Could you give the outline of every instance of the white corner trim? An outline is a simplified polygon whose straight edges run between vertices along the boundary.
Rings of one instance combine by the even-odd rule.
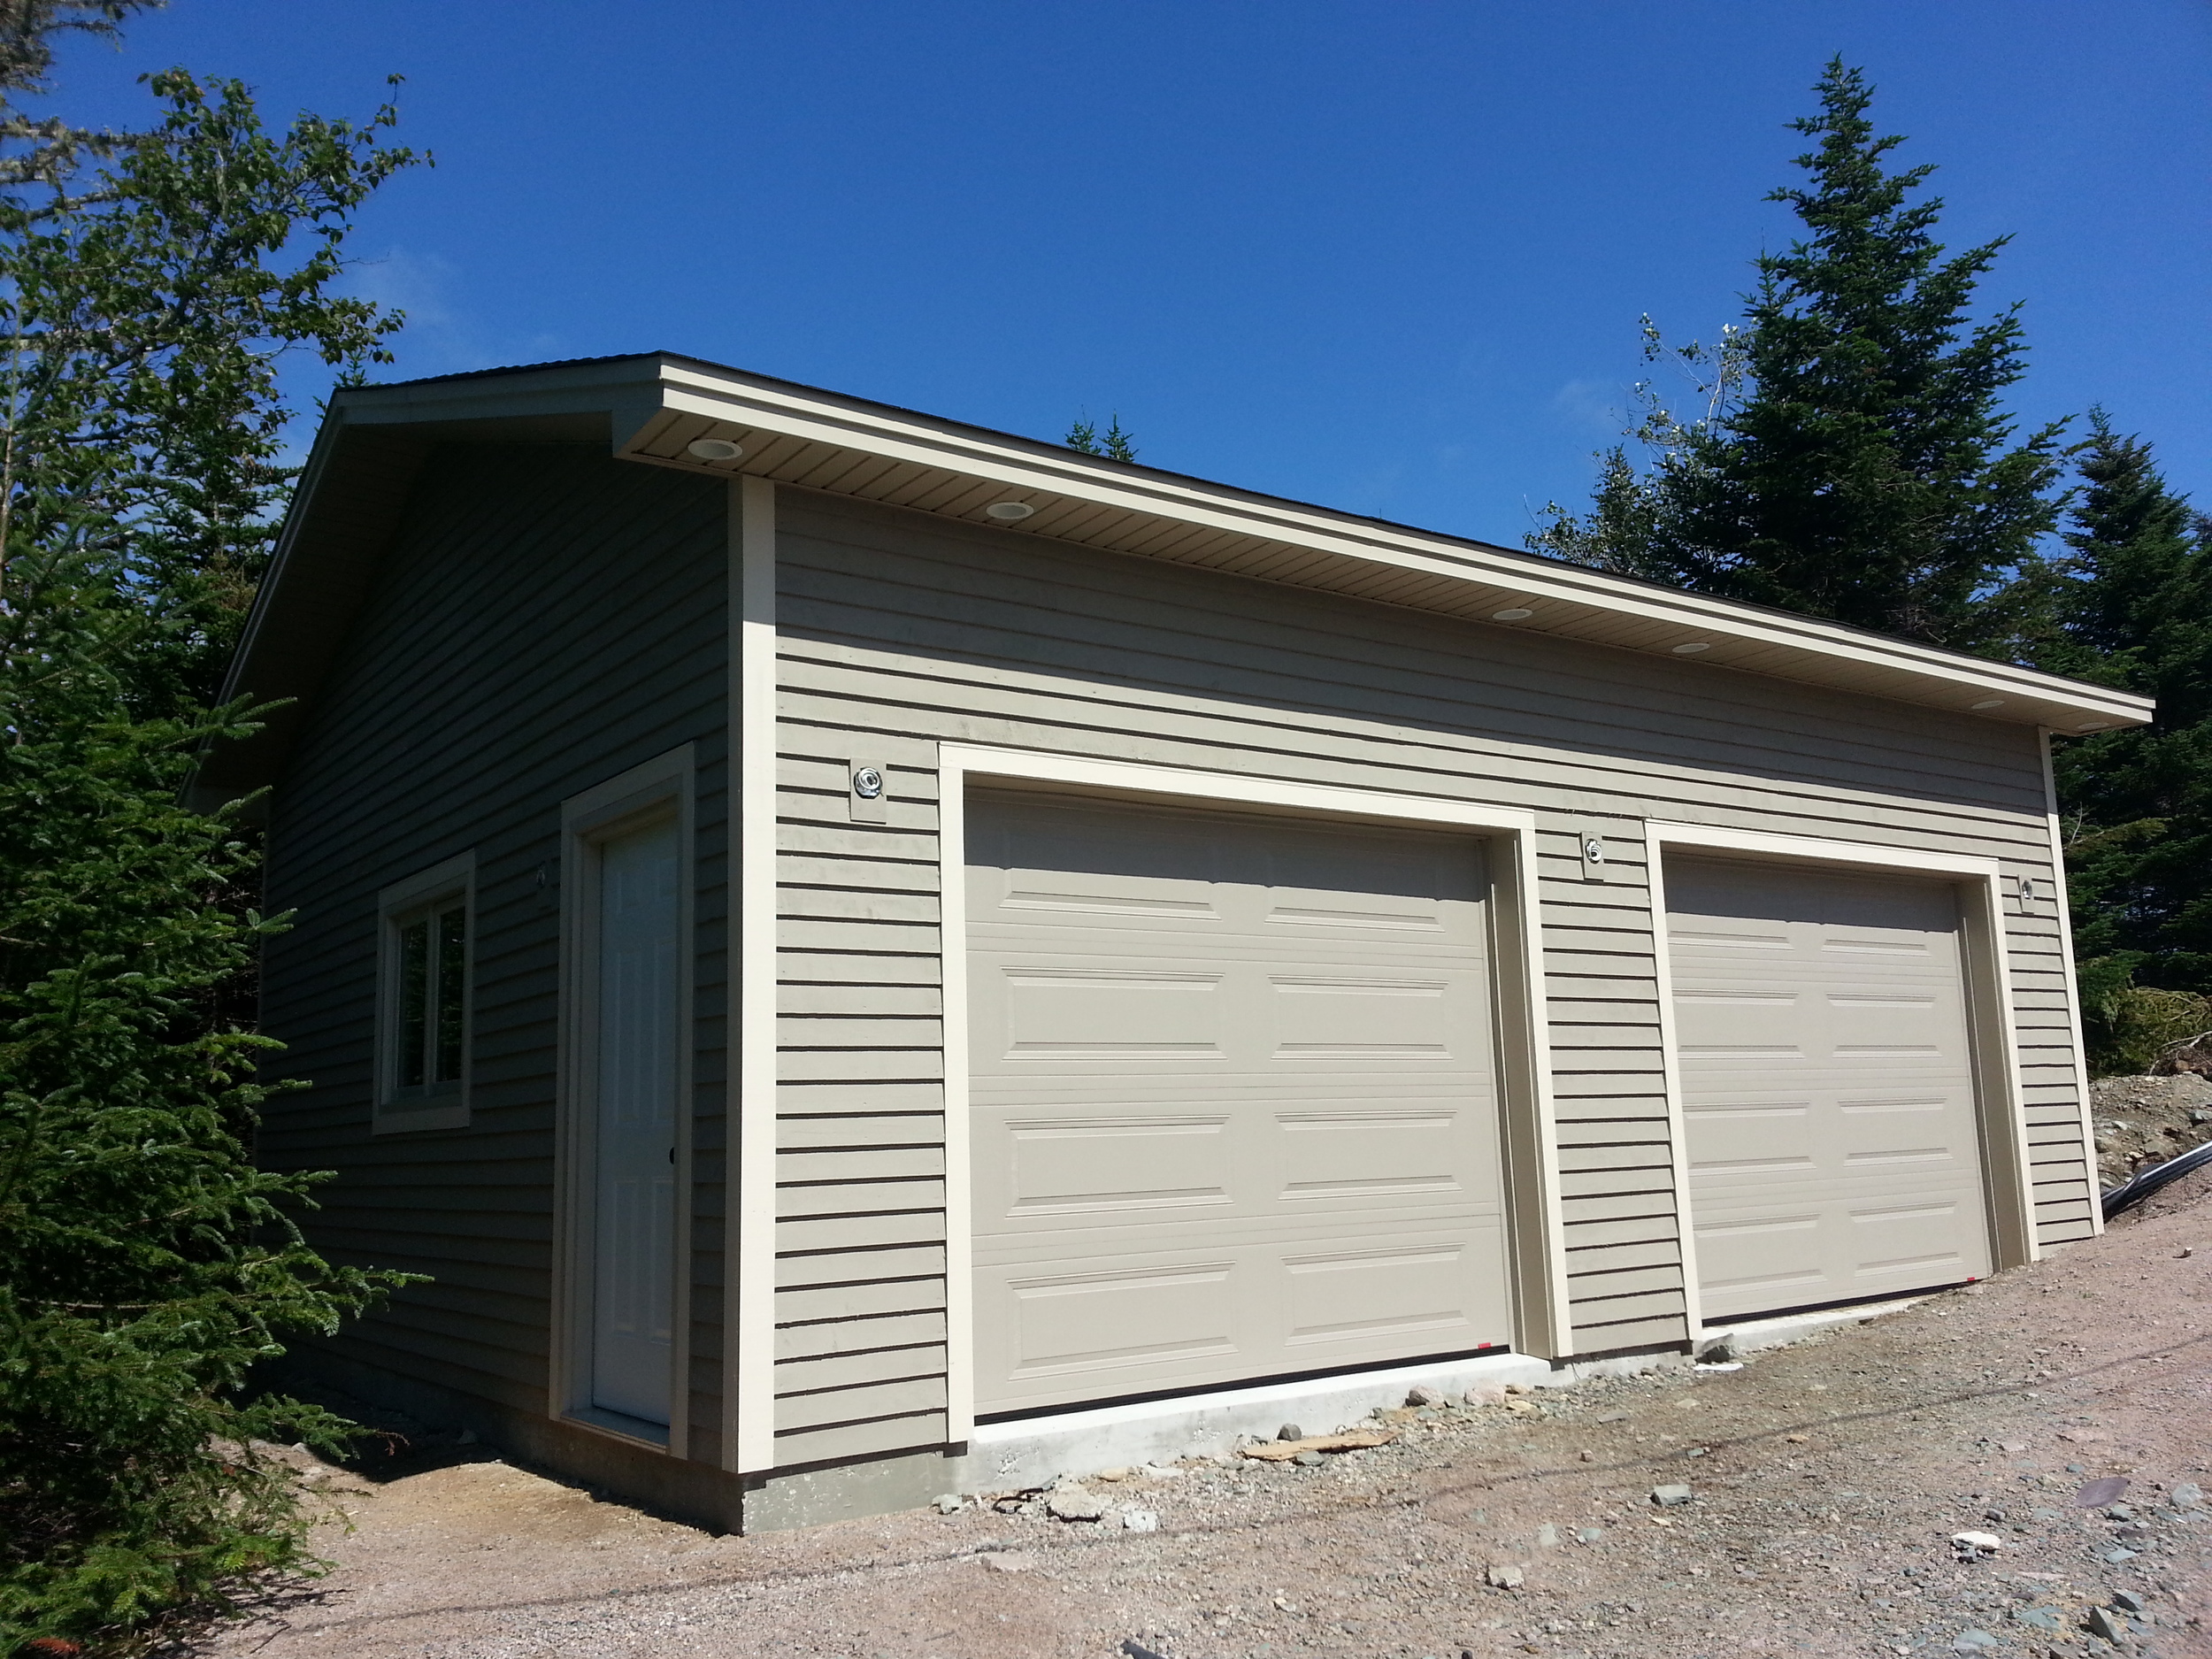
[[[723,1386],[723,1463],[731,1471],[758,1472],[774,1466],[777,1081],[777,749],[776,486],[765,479],[733,480],[728,502],[731,706],[728,719],[733,849],[732,1012],[727,1141],[736,1167],[726,1174],[726,1283],[735,1304],[724,1311],[728,1348]]]
[[[2070,919],[2070,903],[2064,855],[2063,828],[2057,799],[2050,730],[2047,728],[2039,735],[2055,916],[2063,983],[2062,991],[2067,1015],[2081,1137],[2083,1164],[2093,1237],[2105,1231],[2093,1118],[2091,1089]]]
[[[1996,881],[2001,871],[1999,861],[1990,857],[1939,852],[1879,843],[1807,836],[1661,820],[1647,822],[1647,843],[1659,845],[1708,849],[1790,859],[1866,866]]]
[[[1548,1052],[1543,1019],[1540,918],[1537,892],[1533,811],[1476,803],[1053,753],[947,742],[940,744],[938,770],[940,903],[944,1020],[948,1389],[947,1440],[955,1444],[971,1441],[976,1427],[967,979],[964,804],[970,779],[1064,784],[1219,804],[1244,804],[1384,821],[1503,832],[1511,838],[1525,1002],[1531,1011],[1530,1064],[1539,1135],[1551,1338],[1563,1356],[1571,1341]]]

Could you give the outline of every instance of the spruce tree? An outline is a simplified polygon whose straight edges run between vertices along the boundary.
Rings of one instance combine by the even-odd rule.
[[[258,1578],[309,1563],[300,1486],[272,1441],[339,1449],[348,1425],[311,1406],[253,1393],[248,1373],[291,1333],[326,1331],[399,1279],[324,1260],[304,1244],[294,1220],[319,1177],[260,1172],[251,1158],[258,1059],[273,1046],[229,1014],[270,920],[250,908],[254,849],[232,818],[188,810],[179,794],[203,745],[240,736],[252,711],[204,705],[237,632],[288,483],[276,365],[292,349],[357,376],[398,319],[333,291],[350,213],[409,155],[382,143],[388,109],[364,127],[309,116],[269,131],[243,87],[172,71],[152,78],[153,120],[142,133],[96,134],[24,113],[63,30],[112,31],[134,0],[0,0],[0,1652],[134,1651],[163,1617],[225,1607]]]
[[[2065,538],[2070,555],[2054,565],[2045,583],[2055,626],[2032,651],[2039,668],[2154,696],[2157,711],[2151,726],[2065,739],[2054,761],[2067,841],[2077,953],[2089,1014],[2110,1065],[2139,1065],[2149,1057],[2121,1041],[2116,1027],[2130,1009],[2129,986],[2212,995],[2212,525],[2166,484],[2147,442],[2116,432],[2100,409],[2078,462],[2083,484]]]
[[[1836,58],[1816,85],[1820,112],[1793,123],[1815,146],[1794,159],[1808,178],[1769,196],[1793,208],[1807,233],[1783,252],[1760,256],[1743,322],[1716,347],[1665,348],[1647,323],[1647,356],[1678,361],[1702,375],[1708,407],[1694,419],[1675,416],[1646,381],[1644,419],[1634,434],[1655,455],[1642,473],[1615,451],[1587,519],[1553,508],[1554,524],[1531,539],[1532,548],[1706,593],[1786,608],[1958,649],[2007,653],[2016,627],[2008,605],[1986,602],[2056,522],[2061,425],[2044,426],[2019,442],[2000,397],[2024,373],[2023,330],[2016,305],[1972,322],[1976,287],[1992,268],[2004,238],[1950,255],[1934,235],[1942,202],[1920,194],[1932,167],[1889,168],[1901,137],[1878,134],[1867,115],[1874,95],[1863,73]]]

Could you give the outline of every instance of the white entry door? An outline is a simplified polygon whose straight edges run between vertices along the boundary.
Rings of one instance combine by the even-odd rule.
[[[595,1167],[591,1405],[654,1425],[670,1421],[674,1228],[674,1152],[680,1033],[679,835],[675,823],[664,822],[611,837],[600,844],[595,1024]]]

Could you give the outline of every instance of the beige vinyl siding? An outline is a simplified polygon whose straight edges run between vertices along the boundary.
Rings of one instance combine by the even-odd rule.
[[[299,916],[269,949],[264,1025],[289,1046],[279,1069],[314,1086],[272,1102],[261,1148],[277,1167],[339,1170],[306,1223],[311,1238],[342,1260],[434,1274],[332,1341],[338,1354],[535,1414],[547,1409],[561,800],[689,741],[696,756],[694,1163],[690,1403],[691,1456],[711,1464],[718,1455],[724,1044],[726,1001],[725,493],[718,486],[640,472],[591,447],[456,445],[432,451],[390,552],[273,801],[268,902]],[[369,1132],[377,888],[471,846],[478,861],[470,1126],[457,1131],[373,1136]]]
[[[780,1095],[783,1143],[861,1156],[928,1150],[940,1103],[934,749],[952,740],[1531,808],[1540,815],[1540,916],[1577,1351],[1591,1354],[1685,1335],[1641,821],[1656,818],[1998,858],[2009,876],[2052,879],[2034,733],[1730,672],[1289,589],[784,488],[779,495],[782,1007],[787,1023]],[[779,1442],[795,1462],[926,1445],[942,1425],[929,1321],[943,1312],[942,1219],[919,1166],[911,1172],[781,1187]],[[2075,1079],[2047,898],[2034,916],[2007,915],[2044,1240],[2078,1237],[2090,1227]],[[863,754],[889,769],[889,823],[849,823],[844,764]],[[897,1378],[826,1385],[800,1356],[882,1354]],[[1604,880],[1585,881],[1574,837],[1586,825],[1609,836]]]

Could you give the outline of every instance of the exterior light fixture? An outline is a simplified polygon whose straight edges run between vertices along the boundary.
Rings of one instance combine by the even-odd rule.
[[[1028,503],[1014,501],[1001,501],[990,504],[984,510],[989,517],[1005,523],[1018,522],[1033,515],[1037,509]]]
[[[745,453],[740,444],[726,439],[708,437],[693,440],[687,447],[687,453],[702,461],[726,463],[741,459]]]
[[[1492,612],[1493,620],[1515,622],[1525,619],[1534,614],[1531,609],[1525,607],[1512,607]]]
[[[1984,711],[2002,706],[2007,699],[2000,698],[1988,698],[1973,703],[1970,706],[1973,711]]]
[[[1701,653],[1709,649],[1711,642],[1698,641],[1677,644],[1671,648],[1673,653],[1685,656]]]

